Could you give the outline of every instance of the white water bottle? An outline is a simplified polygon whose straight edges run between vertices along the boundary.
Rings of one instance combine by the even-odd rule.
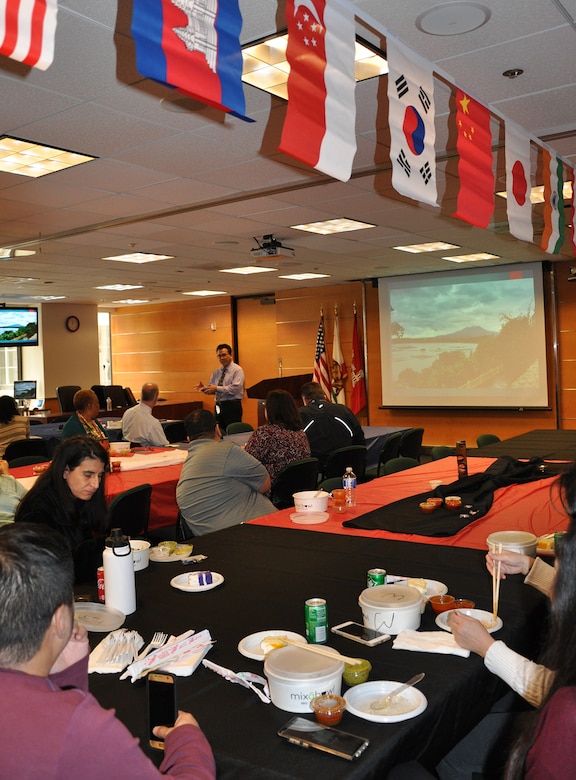
[[[353,471],[352,467],[346,467],[345,473],[343,476],[343,486],[346,492],[346,506],[355,506],[356,502],[355,493],[357,482],[356,476]]]
[[[105,600],[106,605],[120,611],[125,615],[132,614],[136,609],[135,577],[132,552],[128,536],[124,536],[120,528],[115,528],[110,530],[110,536],[106,538],[103,556]]]
[[[109,396],[107,397],[106,398],[106,410],[108,411],[112,411],[112,400],[110,396]]]

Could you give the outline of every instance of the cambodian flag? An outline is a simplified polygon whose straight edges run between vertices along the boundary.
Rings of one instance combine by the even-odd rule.
[[[242,71],[242,57],[239,37],[243,23],[237,0],[133,0],[132,32],[136,45],[137,70],[142,75],[173,87],[197,100],[249,121],[245,114],[245,102],[241,79]]]

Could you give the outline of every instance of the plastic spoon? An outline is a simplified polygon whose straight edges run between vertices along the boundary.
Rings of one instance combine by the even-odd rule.
[[[370,708],[374,710],[379,710],[386,709],[390,704],[393,698],[394,698],[407,689],[415,685],[425,677],[425,673],[420,673],[409,679],[406,683],[405,683],[395,688],[383,699],[377,700],[370,705]]]

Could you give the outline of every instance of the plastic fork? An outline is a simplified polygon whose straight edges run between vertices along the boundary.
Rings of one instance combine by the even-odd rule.
[[[156,632],[153,636],[151,641],[137,657],[137,660],[141,660],[148,655],[150,651],[158,649],[164,645],[168,639],[168,635],[164,633],[160,632]]]

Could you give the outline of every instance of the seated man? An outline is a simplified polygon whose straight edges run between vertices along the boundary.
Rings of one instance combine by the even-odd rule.
[[[145,446],[168,446],[169,443],[159,420],[153,416],[152,411],[158,400],[159,390],[158,385],[154,383],[146,383],[142,386],[140,403],[126,411],[122,418],[122,435],[125,440]]]
[[[2,778],[100,778],[144,780],[163,776],[207,780],[215,778],[214,759],[209,745],[192,714],[180,712],[173,728],[157,725],[153,732],[165,740],[165,756],[159,771],[140,749],[137,742],[110,710],[104,710],[87,690],[88,644],[86,632],[74,623],[73,594],[74,571],[71,553],[65,538],[55,531],[38,525],[22,523],[0,527],[0,696],[5,706],[0,708],[0,744],[2,752]]]
[[[270,490],[270,478],[265,466],[234,443],[221,441],[222,434],[213,414],[206,410],[195,410],[185,419],[185,428],[190,445],[188,455],[183,465],[176,491],[176,497],[179,510],[191,532],[198,536],[247,521],[276,511],[274,506],[263,494]]]
[[[312,457],[319,458],[321,471],[325,467],[328,456],[336,449],[356,445],[366,445],[364,432],[358,420],[351,410],[344,405],[331,403],[327,400],[319,383],[315,382],[309,382],[303,385],[300,392],[304,406],[299,409],[305,432],[309,439]]]

